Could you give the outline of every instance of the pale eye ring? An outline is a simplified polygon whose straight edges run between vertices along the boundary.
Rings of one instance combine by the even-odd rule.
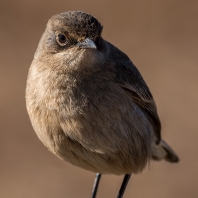
[[[59,45],[64,46],[67,44],[67,39],[65,35],[66,34],[61,33],[57,33],[56,36],[56,41],[57,41]]]

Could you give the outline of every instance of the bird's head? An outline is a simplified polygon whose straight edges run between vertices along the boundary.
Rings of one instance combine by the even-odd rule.
[[[65,12],[51,17],[47,24],[46,29],[40,41],[38,49],[35,55],[35,59],[37,57],[43,56],[43,54],[54,55],[60,55],[63,59],[63,55],[68,60],[71,60],[81,51],[102,51],[104,45],[104,41],[101,36],[102,30],[103,28],[99,21],[94,17],[86,13],[79,11],[71,11]]]

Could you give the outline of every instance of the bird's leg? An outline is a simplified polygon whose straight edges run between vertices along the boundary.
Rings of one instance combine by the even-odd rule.
[[[119,193],[117,197],[118,198],[122,198],[124,193],[129,180],[131,176],[131,174],[125,174],[121,187],[119,191]]]
[[[97,193],[97,191],[99,184],[101,176],[101,174],[99,173],[97,173],[95,178],[92,192],[92,198],[95,198]]]

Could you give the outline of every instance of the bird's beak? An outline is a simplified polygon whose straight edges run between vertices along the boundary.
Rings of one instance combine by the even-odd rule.
[[[80,42],[75,45],[78,46],[78,47],[86,49],[86,48],[91,49],[97,49],[97,47],[95,43],[89,38],[87,38],[82,42]]]

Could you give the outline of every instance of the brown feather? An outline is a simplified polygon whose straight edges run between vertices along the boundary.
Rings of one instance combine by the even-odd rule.
[[[138,70],[128,57],[127,55],[126,55],[114,46],[113,45],[109,43],[111,47],[111,54],[117,73],[116,81],[120,84],[120,85],[126,92],[143,111],[145,112],[153,126],[156,138],[156,142],[158,145],[161,139],[161,125],[157,112],[157,108],[155,102],[151,93],[149,89]]]
[[[29,116],[34,129],[39,138],[48,149],[60,158],[80,167],[94,172],[118,174],[135,173],[141,172],[152,157],[158,160],[165,158],[169,161],[176,161],[176,154],[161,140],[160,131],[161,127],[155,103],[148,87],[137,69],[126,55],[101,37],[102,27],[98,20],[85,12],[70,12],[62,13],[51,18],[48,23],[45,31],[42,36],[29,71],[26,90],[26,103]],[[87,39],[97,46],[97,49],[91,49],[81,48],[76,44],[84,42]],[[59,33],[64,35],[66,43],[61,44],[57,41]]]

